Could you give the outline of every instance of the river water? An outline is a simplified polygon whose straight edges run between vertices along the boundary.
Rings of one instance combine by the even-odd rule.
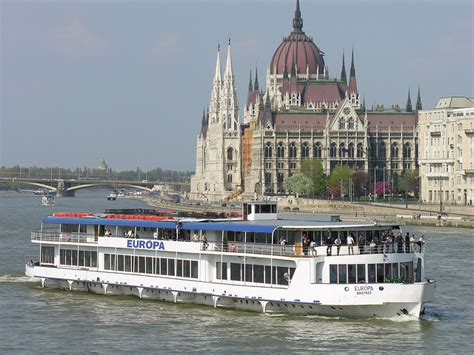
[[[31,259],[38,259],[38,246],[30,243],[30,231],[39,228],[41,218],[53,212],[66,211],[102,212],[106,208],[134,208],[146,207],[142,202],[129,199],[107,201],[105,192],[83,192],[72,198],[57,198],[55,207],[42,207],[38,196],[9,193],[0,194],[0,352],[130,352],[302,352],[321,351],[360,352],[472,352],[474,348],[473,270],[474,236],[472,230],[447,228],[405,227],[406,231],[427,236],[427,271],[430,278],[437,280],[437,292],[435,302],[427,306],[423,320],[397,321],[374,319],[366,320],[342,319],[302,316],[273,315],[217,309],[202,306],[178,305],[155,301],[140,300],[134,297],[104,296],[85,293],[44,289],[24,276],[24,264]]]

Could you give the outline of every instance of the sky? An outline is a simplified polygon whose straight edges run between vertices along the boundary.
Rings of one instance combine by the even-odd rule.
[[[103,157],[114,170],[163,168],[194,171],[196,138],[200,128],[203,110],[209,103],[218,42],[223,45],[222,60],[224,66],[227,40],[231,38],[234,71],[242,117],[248,85],[250,69],[258,68],[260,87],[264,86],[265,74],[275,49],[291,31],[295,0],[212,0],[66,1],[44,1],[0,0],[0,166],[58,166],[69,168],[97,166]],[[433,108],[439,97],[456,95],[473,97],[474,75],[473,2],[469,0],[442,1],[396,0],[300,0],[305,31],[325,54],[330,76],[339,78],[343,50],[346,54],[346,71],[349,67],[350,50],[354,49],[358,87],[368,107],[377,104],[405,106],[408,88],[412,93],[412,102],[416,102],[416,90],[420,85],[424,109]]]

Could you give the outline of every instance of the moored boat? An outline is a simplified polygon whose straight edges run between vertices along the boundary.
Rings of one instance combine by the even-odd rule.
[[[433,301],[435,283],[425,277],[424,243],[417,244],[398,236],[401,230],[399,225],[373,222],[341,222],[337,215],[317,215],[286,213],[277,214],[275,203],[254,201],[242,204],[242,215],[183,214],[160,211],[135,210],[101,214],[58,213],[43,219],[41,229],[32,232],[32,242],[40,245],[40,262],[26,264],[26,274],[39,279],[43,287],[53,287],[114,295],[129,295],[172,302],[190,303],[271,313],[310,314],[346,317],[419,317],[425,303]]]

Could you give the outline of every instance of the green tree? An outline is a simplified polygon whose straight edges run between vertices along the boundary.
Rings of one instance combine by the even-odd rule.
[[[301,173],[310,179],[312,183],[311,193],[316,196],[324,196],[326,191],[326,175],[325,177],[323,166],[320,160],[312,158],[313,159],[307,159],[301,162]]]
[[[349,191],[349,183],[352,178],[353,180],[353,171],[346,166],[339,166],[333,170],[328,180],[328,189],[336,187],[342,188],[341,195],[347,195]]]
[[[295,174],[287,179],[287,183],[288,189],[291,193],[292,192],[303,195],[309,195],[311,192],[312,188],[312,184],[311,180],[307,177],[301,174]]]

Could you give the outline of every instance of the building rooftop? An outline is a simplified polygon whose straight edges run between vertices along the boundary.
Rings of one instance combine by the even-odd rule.
[[[474,98],[471,98],[459,96],[452,96],[448,97],[441,97],[435,107],[436,109],[449,108],[469,108],[474,107]]]

